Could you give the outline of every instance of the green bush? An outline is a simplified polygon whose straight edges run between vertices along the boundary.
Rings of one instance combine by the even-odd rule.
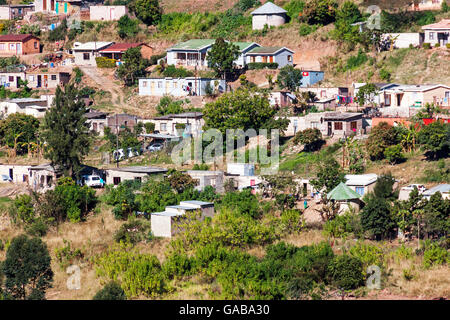
[[[149,240],[153,239],[149,222],[134,218],[125,223],[118,229],[114,235],[114,240],[117,242],[121,242],[135,244],[142,241]]]
[[[362,243],[363,242],[358,242],[348,250],[348,254],[353,257],[358,258],[363,264],[364,270],[369,266],[376,265],[382,269],[384,268],[386,263],[384,251],[379,247],[374,245]]]
[[[150,58],[150,65],[155,65],[157,64],[159,59],[164,58],[166,55],[166,53],[162,53],[164,54],[154,55],[153,54]]]
[[[424,252],[423,260],[423,264],[426,269],[433,267],[431,266],[447,264],[450,262],[450,255],[448,251],[444,248],[440,247],[438,244],[434,243],[432,245],[427,247]]]
[[[27,233],[33,236],[41,237],[46,235],[48,231],[48,225],[43,218],[38,218],[28,226],[25,229]]]
[[[259,202],[255,195],[254,196],[248,188],[244,190],[239,192],[240,191],[226,193],[220,202],[221,207],[236,211],[239,215],[247,215],[253,218],[258,218],[262,212],[260,207]]]
[[[422,47],[425,49],[431,49],[431,44],[429,43],[423,43]]]
[[[380,72],[380,77],[382,80],[389,81],[391,80],[391,73],[385,69],[381,69]]]
[[[268,69],[277,69],[278,67],[278,63],[269,63],[257,62],[253,62],[247,64],[249,70],[253,70]]]
[[[127,299],[126,295],[124,291],[118,283],[114,281],[110,281],[101,289],[97,292],[93,298],[93,300],[125,300]]]
[[[104,57],[96,57],[95,60],[96,60],[96,64],[98,68],[115,68],[116,66],[116,61],[115,59],[111,59]]]
[[[347,211],[344,214],[336,216],[335,218],[326,222],[323,227],[323,234],[329,237],[340,238],[346,238],[353,234],[356,236],[361,236],[362,231],[361,226],[358,215]]]
[[[450,43],[447,43],[446,45],[447,49],[450,49]]]
[[[358,258],[350,256],[344,254],[335,257],[329,264],[327,270],[327,274],[329,278],[332,285],[342,290],[350,290],[355,289],[363,285],[364,283],[363,266],[362,262]]]
[[[162,73],[165,77],[182,78],[195,76],[193,72],[182,67],[180,67],[178,68],[173,65],[170,65],[166,67]]]
[[[301,23],[299,29],[299,34],[302,36],[306,36],[310,34],[315,32],[318,28],[320,26],[316,25],[310,25],[305,23]]]
[[[172,279],[177,277],[181,277],[191,275],[195,270],[196,266],[196,262],[194,258],[189,258],[186,254],[180,253],[173,253],[165,260],[162,266],[163,273],[164,273],[167,279]]]
[[[32,199],[30,195],[23,194],[16,197],[12,205],[9,210],[10,217],[14,223],[30,224],[34,222],[35,216]]]
[[[361,49],[357,52],[359,53],[355,56],[352,56],[347,59],[347,63],[346,65],[347,69],[352,70],[356,69],[368,61],[368,57]]]
[[[64,246],[62,247],[57,248],[54,250],[56,258],[60,266],[61,270],[65,270],[65,269],[76,261],[78,261],[84,258],[84,254],[81,249],[76,249],[72,248],[72,245],[70,241],[63,239]]]
[[[401,145],[397,144],[399,145],[393,145],[386,148],[384,152],[384,156],[388,161],[388,162],[392,164],[396,164],[402,162],[405,158],[402,151],[403,150]]]

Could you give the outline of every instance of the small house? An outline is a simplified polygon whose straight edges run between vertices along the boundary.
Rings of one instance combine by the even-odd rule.
[[[86,122],[89,126],[90,131],[99,134],[99,136],[104,136],[104,128],[107,127],[107,116],[108,114],[104,112],[94,111],[91,110],[84,115],[87,120],[86,121]]]
[[[23,19],[23,17],[29,13],[35,12],[34,11],[34,4],[12,4],[8,5],[0,5],[0,20],[10,20]]]
[[[323,135],[328,136],[348,137],[354,134],[361,134],[363,129],[363,125],[362,120],[363,113],[330,112],[326,112],[320,120],[322,125],[321,130]]]
[[[157,212],[151,213],[151,226],[152,234],[157,237],[163,237],[170,238],[179,232],[180,222],[182,222],[187,212],[200,211],[200,219],[204,219],[204,217],[212,217],[214,214],[214,203],[192,200],[190,201],[181,201],[179,205],[167,206],[163,212]]]
[[[100,56],[100,51],[108,47],[114,43],[112,42],[96,42],[78,43],[77,41],[72,49],[73,55],[75,58],[75,64],[82,66],[96,66],[96,62],[95,58]]]
[[[146,59],[150,59],[153,54],[153,48],[145,43],[114,43],[114,44],[104,49],[99,51],[100,55],[107,58],[116,60],[121,61],[123,55],[127,50],[131,48],[140,47],[141,51],[142,58]]]
[[[310,92],[315,94],[316,98],[320,100],[333,98],[334,99],[339,100],[339,97],[345,97],[349,96],[349,88],[347,87],[302,87],[297,90],[300,92]]]
[[[82,0],[55,0],[54,12],[58,15],[64,14],[65,15],[70,15],[79,14],[81,11],[81,9],[83,2]]]
[[[344,176],[346,180],[345,184],[349,187],[354,191],[360,195],[363,196],[368,193],[373,191],[374,188],[378,178],[379,177],[375,174],[348,174]]]
[[[135,126],[138,122],[140,118],[134,115],[124,114],[113,114],[115,115],[111,115],[107,116],[107,126],[111,129],[113,133],[117,133],[122,129],[128,128],[129,130],[133,131]]]
[[[415,0],[414,2],[413,0],[410,9],[414,11],[434,10],[438,10],[441,9],[442,3],[448,0]]]
[[[124,5],[92,5],[89,7],[90,13],[90,21],[112,21],[119,20],[123,16],[128,14],[128,8]]]
[[[224,172],[220,171],[200,170],[189,170],[185,172],[194,180],[198,182],[198,184],[195,189],[200,191],[204,190],[205,187],[210,186],[216,189],[216,192],[220,193],[224,193]]]
[[[142,182],[151,177],[153,178],[162,179],[164,174],[167,172],[167,169],[157,167],[143,166],[130,166],[128,167],[123,167],[117,168],[105,169],[106,173],[106,184],[110,184],[117,185],[126,180],[134,180]]]
[[[266,2],[265,4],[255,10],[251,12],[252,18],[252,30],[259,30],[263,29],[267,25],[269,27],[273,26],[275,27],[280,26],[286,23],[287,17],[287,11],[271,2]]]
[[[286,47],[266,47],[258,46],[260,47],[255,47],[247,52],[245,55],[246,57],[246,64],[251,63],[277,63],[279,69],[287,65],[293,65],[293,58],[294,52]]]
[[[21,113],[33,116],[37,118],[43,118],[46,112],[49,108],[49,101],[45,98],[17,98],[5,100],[0,102],[0,118],[3,119],[12,114],[17,113]]]
[[[31,34],[9,34],[7,35],[0,35],[0,56],[9,56],[16,55],[18,56],[23,55],[40,53],[40,42],[39,38]]]
[[[289,92],[285,91],[271,91],[269,95],[269,102],[271,106],[278,107],[284,107],[289,106],[296,102],[297,101],[297,97],[293,94]]]
[[[27,71],[25,73],[26,79],[28,82],[28,87],[35,89],[46,89],[55,88],[58,86],[62,86],[70,81],[71,73],[64,71],[60,71],[51,67],[50,69],[38,69]]]
[[[157,131],[161,134],[176,136],[198,136],[202,132],[202,128],[204,124],[203,115],[201,112],[185,112],[187,113],[176,114],[172,114],[156,117],[148,121],[155,124],[155,131]]]
[[[443,199],[450,199],[450,184],[440,184],[427,190],[423,192],[423,196],[428,200],[429,200],[431,196],[438,192],[440,192],[442,196]]]
[[[6,164],[0,164],[0,173],[1,179],[0,181],[9,181],[13,183],[24,183],[28,184],[30,179],[30,166],[28,165]]]
[[[348,209],[352,209],[358,211],[361,207],[362,202],[360,199],[361,195],[352,190],[352,189],[342,182],[327,194],[327,199],[335,202],[339,204],[339,209],[338,213],[341,214],[348,210]]]
[[[301,85],[299,86],[302,88],[308,88],[313,85],[324,79],[324,72],[322,71],[315,71],[303,70],[302,73]]]
[[[439,22],[423,26],[422,29],[424,30],[425,36],[424,43],[430,43],[434,47],[437,43],[441,46],[445,46],[449,43],[450,25],[450,19],[444,19]]]
[[[208,68],[208,63],[206,57],[208,52],[215,42],[215,39],[192,39],[187,41],[181,42],[167,49],[167,64],[170,65],[189,67]],[[259,44],[252,42],[233,42],[233,44],[237,46],[239,50],[239,57],[233,62],[237,66],[243,68],[247,64],[246,54],[255,47],[260,47]]]
[[[409,48],[410,46],[417,47],[421,47],[423,43],[425,38],[425,34],[423,33],[387,33],[382,35],[382,39],[389,42],[390,43],[389,48],[392,44],[393,48],[394,49],[405,48]]]
[[[444,107],[450,107],[450,86],[439,84],[432,84],[430,85],[395,85],[384,89],[379,92],[379,99],[383,107],[422,107],[429,103]]]
[[[250,163],[227,163],[227,171],[225,171],[229,174],[233,174],[245,176],[254,176],[255,174],[255,165]]]
[[[139,79],[139,95],[144,96],[164,96],[168,95],[176,97],[195,96],[201,96],[214,93],[215,92],[221,93],[225,91],[226,87],[225,80],[219,79],[188,77],[185,78],[143,78]]]

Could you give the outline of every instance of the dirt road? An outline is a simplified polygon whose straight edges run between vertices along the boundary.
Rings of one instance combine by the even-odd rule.
[[[111,93],[111,102],[114,104],[121,104],[121,87],[115,83],[110,78],[100,74],[98,69],[96,67],[86,66],[80,66],[80,68],[84,74],[93,80],[102,90],[107,91]]]

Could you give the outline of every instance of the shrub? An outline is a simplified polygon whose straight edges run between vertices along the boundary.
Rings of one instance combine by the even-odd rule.
[[[159,59],[164,58],[166,55],[166,53],[162,53],[164,54],[154,55],[151,56],[149,62],[150,60],[150,65],[155,65],[157,64]]]
[[[114,281],[110,281],[101,289],[97,292],[93,298],[93,300],[125,300],[127,299],[126,295],[124,291],[121,287],[120,284]]]
[[[391,73],[385,69],[381,69],[380,72],[380,77],[382,80],[389,81],[391,80]]]
[[[347,69],[353,70],[358,68],[360,66],[367,62],[369,58],[368,57],[361,49],[357,52],[359,53],[355,56],[352,56],[347,59],[347,66],[346,64]]]
[[[432,245],[425,249],[423,259],[423,264],[425,268],[430,268],[435,265],[437,265],[448,264],[450,260],[450,255],[448,251],[444,248],[440,247],[438,244],[434,243]]]
[[[151,232],[150,224],[146,221],[139,219],[133,218],[129,222],[125,223],[118,229],[114,235],[114,240],[117,242],[121,242],[135,244],[145,240],[149,240],[153,238]]]
[[[436,48],[440,47],[440,43],[439,42],[435,44],[434,47]]]
[[[385,264],[385,256],[383,250],[379,247],[369,244],[365,244],[361,242],[357,242],[356,244],[349,249],[348,253],[350,256],[358,258],[363,264],[364,270],[371,265],[376,265],[381,268],[384,268]]]
[[[62,270],[66,269],[69,265],[73,264],[74,261],[77,261],[84,258],[84,254],[81,249],[73,249],[70,241],[63,239],[64,246],[59,248],[57,248],[54,250],[56,258],[59,263],[60,267]]]
[[[422,47],[425,49],[431,49],[431,44],[429,43],[423,43]]]
[[[104,57],[96,57],[95,60],[96,60],[96,64],[98,68],[115,68],[116,66],[116,61],[115,59],[111,59]]]
[[[12,205],[9,210],[9,213],[14,223],[20,223],[29,224],[34,221],[35,215],[31,196],[24,194],[16,197]]]
[[[148,296],[154,297],[165,291],[165,286],[164,277],[161,271],[161,266],[156,256],[141,254],[135,250],[126,245],[121,245],[112,248],[105,253],[98,256],[94,259],[96,267],[96,274],[101,277],[105,277],[116,282],[119,277],[121,278],[121,286],[124,290],[127,297],[134,297],[142,294]]]
[[[342,290],[350,290],[355,289],[363,285],[364,281],[363,269],[363,265],[360,259],[345,254],[334,257],[329,264],[327,269],[327,273],[330,280],[331,284],[338,288]]]
[[[281,230],[280,234],[285,234],[296,233],[300,232],[304,225],[304,222],[302,218],[302,212],[299,210],[292,209],[290,210],[286,210],[282,212],[280,220]]]
[[[410,269],[404,269],[402,270],[403,278],[407,281],[411,281],[414,277],[413,271]]]
[[[256,62],[252,62],[247,64],[249,70],[253,70],[268,69],[277,69],[279,64],[274,62],[270,63]]]
[[[258,218],[262,212],[260,207],[259,202],[255,195],[253,195],[249,189],[247,189],[240,192],[239,191],[226,193],[219,205],[224,208],[230,209],[235,211],[241,215],[247,215],[254,218]]]
[[[180,67],[178,68],[173,65],[170,65],[166,67],[162,73],[164,77],[182,78],[194,76],[194,74],[193,72],[182,67]]]
[[[46,235],[48,231],[48,226],[44,219],[42,218],[38,218],[28,226],[25,229],[27,233],[33,236],[41,237]]]
[[[303,24],[300,24],[299,31],[300,36],[306,36],[310,34],[315,32],[318,28],[318,25],[310,25],[305,23],[301,23]]]
[[[361,224],[360,226],[359,216],[348,211],[347,210],[344,214],[336,216],[335,218],[326,222],[323,227],[323,233],[327,236],[337,238],[345,238],[353,234],[357,236],[361,236]]]
[[[165,260],[162,266],[163,272],[168,279],[172,279],[176,277],[181,277],[189,275],[194,271],[195,271],[196,263],[194,258],[189,258],[186,254],[180,253],[173,253]]]
[[[450,49],[450,43],[447,43],[446,45],[447,49]]]
[[[402,162],[405,158],[402,152],[402,146],[398,144],[399,145],[395,145],[387,147],[384,152],[384,155],[388,162],[392,164],[396,164]]]

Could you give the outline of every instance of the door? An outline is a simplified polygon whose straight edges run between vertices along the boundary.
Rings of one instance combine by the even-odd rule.
[[[330,136],[332,135],[332,123],[330,122],[328,122],[328,126],[327,135]]]
[[[44,75],[44,87],[47,88],[48,84],[48,75]]]
[[[274,62],[273,59],[274,61],[273,56],[270,56],[269,58],[269,62],[272,63]]]
[[[11,169],[13,168],[9,169],[9,176],[12,181],[13,179],[13,169]]]
[[[43,11],[46,11],[47,9],[47,0],[43,0]]]
[[[55,0],[51,0],[50,5],[51,3],[51,11],[54,11],[55,9]]]
[[[38,75],[37,78],[37,87],[41,87],[42,82],[42,78],[41,75]]]
[[[114,8],[110,8],[110,20],[115,20],[115,13]]]
[[[21,79],[18,75],[16,78],[16,87],[19,88],[20,86],[20,81]]]

